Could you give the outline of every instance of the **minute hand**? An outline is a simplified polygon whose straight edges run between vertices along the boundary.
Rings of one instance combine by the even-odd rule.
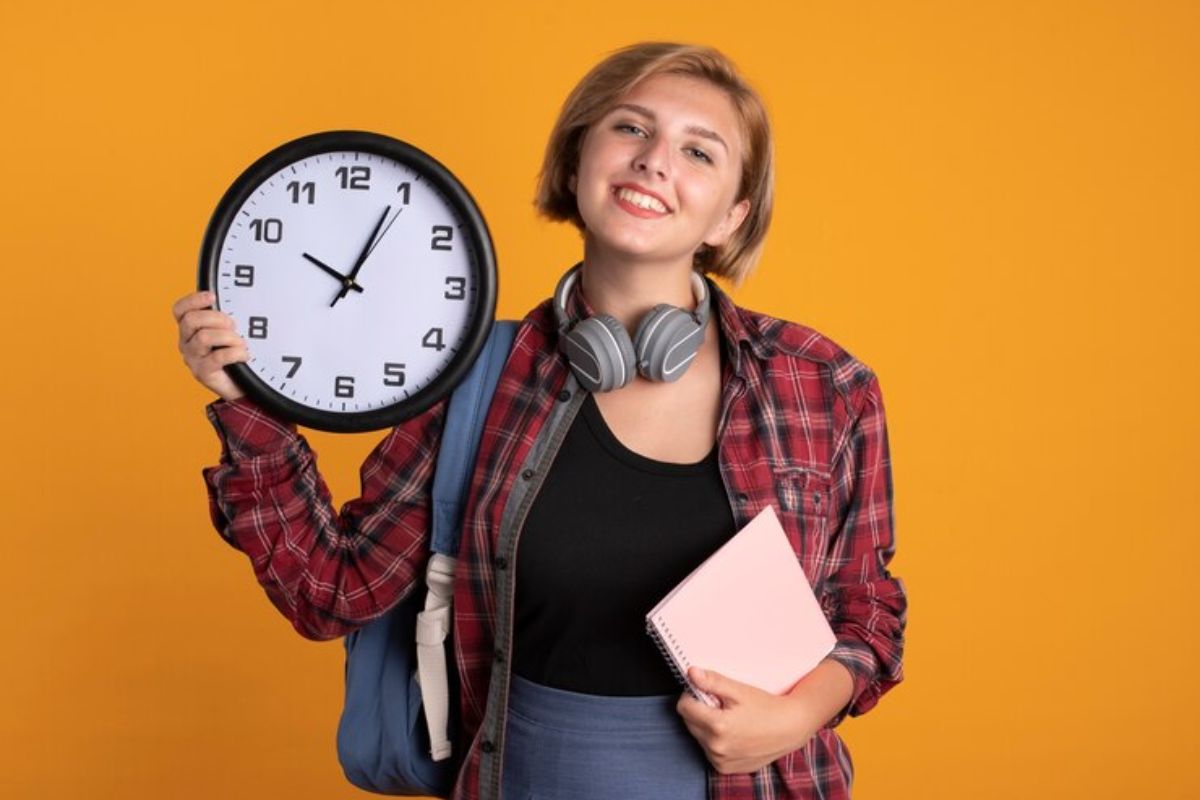
[[[357,275],[371,251],[377,235],[390,210],[390,205],[385,208],[358,257],[349,274],[346,282],[330,304],[332,308],[337,301],[347,294]]]

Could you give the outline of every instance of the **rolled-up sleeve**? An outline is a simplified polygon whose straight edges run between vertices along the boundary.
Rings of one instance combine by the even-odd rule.
[[[838,566],[823,586],[831,613],[830,623],[838,640],[828,657],[848,668],[855,682],[851,700],[824,727],[835,727],[848,715],[857,717],[872,708],[884,694],[903,679],[902,661],[907,613],[907,595],[903,582],[887,570],[895,551],[892,474],[883,399],[877,378],[872,374],[859,393],[856,417],[834,469],[835,519],[831,520],[830,556]]]
[[[303,636],[316,640],[338,637],[385,613],[415,585],[427,561],[431,486],[445,407],[444,401],[393,428],[361,465],[362,494],[335,510],[327,484],[317,469],[316,454],[294,425],[272,417],[247,399],[217,400],[205,410],[221,441],[220,463],[203,469],[211,521],[228,544],[247,555],[269,599]]]

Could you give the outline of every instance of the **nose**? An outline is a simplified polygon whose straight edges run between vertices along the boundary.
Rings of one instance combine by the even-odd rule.
[[[635,171],[655,174],[660,178],[666,178],[669,174],[669,152],[663,137],[653,136],[645,140],[644,146],[639,150],[634,159],[633,166]]]

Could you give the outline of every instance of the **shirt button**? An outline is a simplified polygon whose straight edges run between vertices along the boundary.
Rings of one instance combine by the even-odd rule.
[[[491,754],[495,752],[495,744],[490,740],[484,740],[481,745],[481,749],[483,753],[487,754]]]
[[[819,506],[821,502],[821,497],[820,493],[814,492],[812,497],[813,497],[813,503]]]
[[[507,558],[502,556],[496,557],[494,562],[497,569],[501,570],[505,570],[508,566],[508,562]]]
[[[736,498],[739,502],[743,503],[747,502],[749,498],[747,494],[743,492],[739,492],[736,494]]]
[[[502,649],[497,649],[494,656],[496,663],[504,663],[504,653]]]
[[[535,472],[531,469],[527,469],[522,472],[521,477],[526,481],[531,480]]]
[[[562,389],[558,394],[558,401],[565,402],[569,400],[571,396],[570,390]]]

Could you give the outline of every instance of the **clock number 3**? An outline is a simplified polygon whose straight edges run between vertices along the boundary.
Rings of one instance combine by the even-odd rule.
[[[466,279],[462,277],[449,276],[444,280],[448,290],[444,294],[444,299],[455,300],[461,300],[465,299],[465,291]]]

